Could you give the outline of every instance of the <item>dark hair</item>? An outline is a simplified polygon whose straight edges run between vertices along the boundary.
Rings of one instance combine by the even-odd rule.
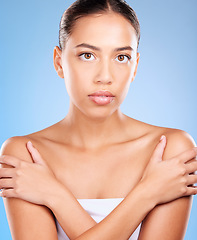
[[[59,46],[61,50],[64,49],[66,41],[71,34],[75,23],[78,19],[86,16],[92,14],[109,12],[110,11],[120,14],[124,17],[130,22],[134,29],[135,29],[138,42],[138,46],[139,45],[140,35],[140,25],[137,17],[135,11],[125,2],[127,1],[119,0],[76,0],[63,14],[60,22],[59,29]]]

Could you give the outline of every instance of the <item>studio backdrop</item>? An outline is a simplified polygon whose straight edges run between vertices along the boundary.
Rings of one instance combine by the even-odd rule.
[[[53,49],[58,43],[58,30],[60,18],[64,11],[73,1],[57,0],[36,0],[32,1],[19,0],[1,1],[0,8],[0,146],[8,137],[25,135],[45,128],[61,120],[68,113],[69,100],[63,79],[58,77],[53,66]],[[144,122],[159,126],[181,129],[187,132],[197,141],[197,79],[196,75],[197,61],[197,0],[168,0],[164,1],[152,0],[131,0],[127,2],[133,7],[137,14],[141,25],[141,39],[139,49],[141,55],[136,79],[132,84],[125,100],[121,107],[122,111],[129,116]],[[194,198],[191,214],[185,240],[195,240],[197,225],[197,197]],[[2,199],[0,199],[0,231],[2,240],[12,240],[9,229]]]

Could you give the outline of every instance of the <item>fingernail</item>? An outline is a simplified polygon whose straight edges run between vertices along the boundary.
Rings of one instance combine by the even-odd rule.
[[[194,147],[194,149],[197,153],[197,147]]]
[[[33,146],[32,142],[30,141],[28,141],[28,144],[32,146]]]
[[[162,135],[160,139],[161,142],[165,137],[165,135]]]
[[[3,197],[3,189],[0,189],[0,197]]]

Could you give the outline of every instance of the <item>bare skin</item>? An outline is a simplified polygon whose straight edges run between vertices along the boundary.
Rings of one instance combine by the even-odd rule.
[[[188,134],[181,130],[159,127],[140,122],[121,113],[119,106],[125,98],[129,85],[135,78],[139,59],[139,55],[136,51],[136,37],[132,26],[123,18],[116,14],[110,15],[106,14],[96,18],[92,17],[82,18],[77,24],[73,33],[67,43],[67,48],[62,52],[56,47],[54,51],[54,65],[59,76],[64,78],[70,98],[70,106],[68,115],[61,121],[41,131],[21,137],[13,138],[3,145],[1,155],[11,155],[31,162],[31,157],[26,148],[27,141],[31,140],[59,181],[68,188],[77,199],[98,198],[124,198],[139,182],[155,148],[162,134],[167,137],[167,145],[163,157],[163,161],[195,146],[193,139]],[[17,239],[35,238],[56,240],[57,236],[54,218],[50,210],[45,207],[31,204],[18,199],[6,199],[5,204],[11,227]],[[143,222],[139,240],[149,239],[178,240],[183,239],[188,219],[191,203],[191,197],[185,197],[166,204],[160,205],[153,209]],[[112,104],[105,106],[95,106],[88,98],[88,94],[100,89],[111,90],[116,96]],[[85,42],[98,47],[102,50],[95,52],[83,47],[80,51],[94,53],[95,59],[91,63],[77,59],[73,53],[74,46]],[[125,53],[133,56],[134,60],[127,64],[112,61],[117,55]],[[135,49],[132,53],[127,50],[123,52],[114,52],[115,48],[130,45]],[[178,226],[174,229],[171,229],[166,236],[169,220],[172,226]],[[110,33],[99,38],[100,34],[99,30]],[[31,233],[25,233],[24,228],[31,228]],[[90,227],[95,224],[87,221]],[[13,210],[16,216],[12,215]],[[156,224],[158,228],[154,229]]]
[[[169,219],[176,222],[178,228],[168,233],[167,239],[179,239],[183,238],[188,218],[191,203],[190,198],[186,197],[170,203],[157,206],[150,214],[143,223],[140,235],[141,239],[148,239],[147,236],[151,237],[157,236],[154,238],[161,236],[166,231],[165,224],[168,225]],[[6,199],[5,204],[8,212],[8,218],[10,222],[15,224],[11,228],[15,235],[15,239],[25,239],[29,234],[22,228],[25,226],[32,226],[32,221],[35,220],[35,226],[39,225],[40,228],[47,229],[50,225],[50,231],[42,236],[43,231],[38,231],[37,226],[35,229],[36,234],[44,239],[47,237],[54,240],[56,235],[53,216],[51,214],[45,207],[33,205],[17,199]],[[48,151],[43,151],[37,140],[31,135],[28,136],[12,138],[3,149],[2,153],[15,156],[26,161],[31,161],[31,157],[25,148],[25,144],[30,139],[44,157],[44,159],[49,159],[54,162],[53,154],[51,158],[48,156]],[[178,149],[181,153],[180,146],[182,150],[187,144],[189,150],[191,143],[187,135],[181,131],[170,129],[168,135],[165,131],[169,142],[170,139],[177,138],[175,145],[171,144],[172,150],[168,144],[164,153],[164,161],[167,154],[171,149],[171,153]],[[83,233],[83,229],[88,229],[95,226],[95,222],[85,216],[86,222],[77,226],[77,231],[73,232],[71,239],[75,239],[80,233]],[[66,167],[61,167],[56,173],[49,161],[46,161],[60,182],[67,187],[68,182],[58,178],[58,174],[66,172]],[[129,175],[127,181],[128,193],[135,186],[134,182],[132,187],[130,184],[133,180]],[[124,197],[127,195],[111,195],[101,195],[100,198],[115,198]],[[161,220],[162,215],[162,226],[156,231],[150,231],[150,229],[155,227]],[[110,182],[109,189],[116,187],[111,183],[110,178],[106,178],[106,183],[102,186],[105,190],[105,184]],[[53,144],[59,147],[61,144],[56,143],[51,140],[51,146],[48,145],[48,149],[52,149]],[[91,239],[92,232],[90,232],[90,237],[86,235],[76,239]],[[88,195],[88,197],[82,195],[83,198],[95,198],[99,195]],[[45,140],[41,141],[46,144],[49,143],[49,139]],[[143,194],[143,190],[136,192],[135,196],[142,192]],[[110,152],[115,160],[117,155],[113,155],[113,152]],[[54,151],[59,151],[59,148],[54,147]],[[137,213],[139,218],[140,211],[138,208]],[[83,168],[83,160],[82,164],[78,166]],[[9,215],[13,210],[15,214]],[[78,221],[82,218],[80,213]],[[35,237],[37,235],[33,235],[31,230],[31,236]],[[83,172],[80,179],[83,180]],[[147,210],[143,208],[143,214]],[[127,149],[123,147],[121,150],[125,150]],[[79,186],[83,189],[83,184]],[[63,204],[67,201],[66,197]],[[134,168],[137,172],[138,168]],[[74,192],[74,188],[70,190]],[[136,199],[138,203],[140,199]],[[144,198],[142,202],[146,202]],[[30,211],[32,215],[28,215]],[[142,215],[142,219],[146,216]],[[15,233],[14,229],[18,229]],[[126,239],[123,235],[122,239]],[[98,239],[100,237],[97,233]],[[62,162],[64,157],[62,156]],[[147,202],[147,206],[149,203],[151,202]],[[128,216],[128,210],[126,212]],[[154,236],[152,236],[153,232],[154,232]],[[133,167],[132,163],[131,170]],[[177,142],[179,146],[177,147]],[[81,192],[83,191],[79,188]],[[120,189],[122,186],[119,186]],[[76,195],[77,198],[80,198]],[[136,183],[140,180],[136,181]]]

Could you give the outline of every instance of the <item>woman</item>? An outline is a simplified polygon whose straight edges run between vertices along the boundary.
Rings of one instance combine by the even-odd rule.
[[[197,153],[194,142],[189,134],[177,129],[164,128],[151,125],[141,122],[127,116],[120,111],[120,106],[127,94],[130,84],[135,77],[139,60],[139,54],[137,50],[140,37],[139,23],[134,11],[122,1],[90,1],[76,1],[63,15],[60,26],[60,46],[54,48],[54,66],[59,76],[65,79],[66,88],[70,97],[70,107],[67,116],[61,121],[41,131],[21,137],[14,137],[9,139],[3,144],[1,162],[4,167],[0,172],[0,183],[13,239],[69,239],[105,239],[138,239],[142,240],[151,239],[183,239],[191,205],[191,195],[196,194],[197,190],[191,185],[197,182],[196,175],[192,174],[197,168],[197,164],[194,160]],[[35,148],[30,145],[29,140],[34,144]],[[95,212],[102,216],[94,216]],[[56,228],[57,219],[58,235]],[[89,214],[84,209],[88,210]]]

